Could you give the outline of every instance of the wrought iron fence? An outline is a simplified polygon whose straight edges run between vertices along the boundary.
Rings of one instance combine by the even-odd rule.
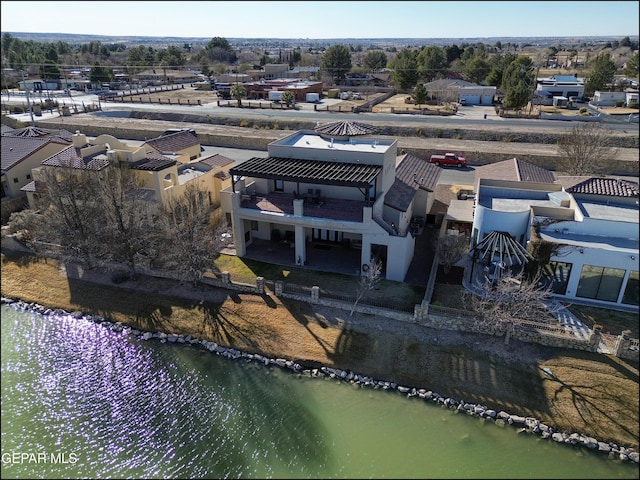
[[[288,283],[285,282],[283,285],[283,292],[287,293],[311,296],[312,287],[304,286],[296,284]]]

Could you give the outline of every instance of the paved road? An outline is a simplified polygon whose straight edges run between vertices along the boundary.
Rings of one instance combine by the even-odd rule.
[[[284,112],[279,110],[244,109],[240,110],[233,107],[218,107],[216,102],[199,106],[144,104],[129,104],[106,102],[100,102],[103,113],[110,112],[115,116],[126,116],[131,110],[182,113],[189,113],[236,118],[258,118],[272,120],[280,119],[327,122],[337,120],[359,121],[375,125],[399,124],[412,127],[421,125],[438,128],[471,128],[484,129],[499,128],[503,131],[554,132],[573,129],[574,123],[552,120],[541,120],[515,119],[499,117],[493,107],[475,106],[460,107],[457,115],[447,117],[404,114],[366,113],[342,113],[313,111],[313,104],[299,103],[300,110]],[[628,123],[626,116],[622,118],[606,115],[603,121],[610,129],[623,133],[631,133],[636,135],[640,132],[639,124]],[[98,95],[72,92],[72,96],[55,91],[53,96],[68,105],[77,105],[98,103]],[[8,102],[5,93],[2,97],[3,103],[24,103],[24,97],[12,94]],[[11,117],[29,122],[29,113]],[[329,103],[334,100],[322,100]]]

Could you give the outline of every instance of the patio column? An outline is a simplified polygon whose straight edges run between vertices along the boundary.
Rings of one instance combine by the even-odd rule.
[[[232,225],[234,245],[238,256],[244,256],[246,253],[246,247],[244,227],[244,222],[237,213],[240,207],[240,193],[235,192],[231,194],[232,206]]]
[[[296,266],[303,266],[306,261],[306,243],[305,228],[301,225],[295,225],[295,246]]]

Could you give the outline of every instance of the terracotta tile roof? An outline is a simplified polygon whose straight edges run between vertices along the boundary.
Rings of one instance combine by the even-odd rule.
[[[401,211],[406,211],[414,197],[417,190],[422,189],[431,192],[435,190],[439,177],[441,173],[441,169],[425,160],[409,154],[398,157],[396,171],[396,178],[393,184],[385,196],[384,204]]]
[[[49,143],[54,143],[66,145],[66,142],[57,138],[43,138],[17,137],[9,135],[3,135],[1,145],[1,167],[2,171],[9,170],[25,159],[29,157]]]
[[[44,193],[48,192],[47,186],[45,182],[33,180],[22,187],[20,190],[25,192]]]
[[[72,142],[73,134],[66,130],[62,129],[58,130],[46,129],[34,126],[30,126],[23,128],[14,130],[8,133],[9,135],[17,137],[39,138],[52,137],[56,137],[60,139],[64,140],[70,143]]]
[[[1,126],[1,132],[0,130],[1,135],[9,134],[14,131],[15,131],[15,129],[5,124],[0,124]]]
[[[142,159],[131,164],[131,168],[136,170],[155,171],[160,171],[177,164],[177,160],[170,159],[154,151],[146,152],[146,157]]]
[[[183,150],[201,144],[195,133],[187,130],[165,135],[147,141],[144,143],[161,153],[174,152],[178,152]]]
[[[80,155],[80,149],[70,146],[43,161],[41,165],[59,167],[69,167],[79,169],[100,171],[111,163],[103,152],[82,158]]]
[[[622,179],[597,177],[590,177],[565,188],[567,192],[572,193],[587,194],[604,196],[625,197],[639,197],[639,184],[637,183]]]
[[[482,166],[476,168],[476,180],[480,178],[486,178],[500,180],[529,182],[536,183],[554,183],[556,178],[553,172],[538,166],[514,158]]]
[[[332,122],[321,124],[314,129],[317,133],[336,137],[353,136],[366,135],[371,134],[377,131],[377,128],[373,126],[357,122],[347,121],[340,121],[336,122]]]
[[[234,163],[234,160],[229,159],[229,158],[219,154],[215,154],[210,156],[201,158],[197,162],[203,163],[211,167],[224,167]]]

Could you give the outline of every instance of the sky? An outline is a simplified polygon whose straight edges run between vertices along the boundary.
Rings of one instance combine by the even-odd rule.
[[[9,1],[0,1],[1,32],[65,33],[115,36],[261,38],[305,39],[368,38],[472,38],[618,36],[639,36],[639,1],[504,1],[318,1],[71,1]]]

